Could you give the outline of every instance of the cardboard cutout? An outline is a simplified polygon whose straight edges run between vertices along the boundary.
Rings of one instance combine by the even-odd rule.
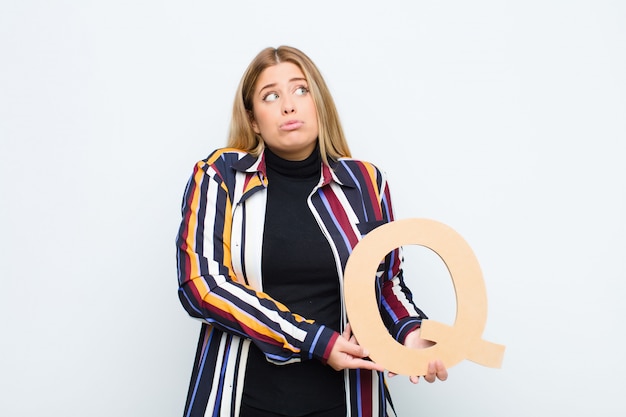
[[[369,351],[371,359],[396,374],[413,375],[426,375],[429,361],[441,359],[448,369],[466,358],[484,366],[500,368],[505,347],[481,339],[487,317],[487,297],[481,270],[473,251],[461,236],[448,226],[432,220],[422,219],[408,219],[394,221],[380,226],[369,233],[355,247],[346,265],[344,281],[345,301],[349,321],[357,341]],[[376,300],[373,279],[379,264],[391,250],[410,244],[421,245],[429,248],[439,255],[448,268],[455,289],[457,309],[454,325],[450,326],[431,320],[423,320],[420,337],[436,342],[434,346],[423,349],[409,349],[394,340],[382,322]]]

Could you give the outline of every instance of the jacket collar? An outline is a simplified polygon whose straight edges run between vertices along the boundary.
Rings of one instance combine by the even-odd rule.
[[[266,176],[265,156],[263,152],[257,157],[253,156],[252,154],[246,153],[243,157],[232,164],[231,167],[236,170],[242,172],[246,172],[251,173],[258,172]]]
[[[338,160],[330,160],[328,165],[322,162],[322,186],[335,182],[340,185],[352,188],[356,188],[357,186],[349,171],[345,166],[346,159],[342,158]],[[245,154],[245,156],[232,164],[232,168],[241,172],[254,173],[258,173],[261,180],[267,187],[267,177],[264,152],[257,157],[250,154]]]

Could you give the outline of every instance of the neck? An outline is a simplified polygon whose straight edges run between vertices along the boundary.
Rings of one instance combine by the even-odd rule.
[[[295,177],[303,177],[319,176],[321,169],[321,155],[317,146],[310,155],[303,160],[295,161],[285,159],[278,155],[277,155],[268,148],[265,149],[265,162],[268,170],[275,171],[280,174]]]

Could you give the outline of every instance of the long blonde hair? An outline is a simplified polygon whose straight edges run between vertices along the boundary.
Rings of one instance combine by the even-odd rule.
[[[341,157],[350,157],[351,155],[339,118],[334,101],[324,80],[318,69],[308,56],[296,48],[285,46],[275,48],[269,47],[261,51],[248,66],[240,82],[236,93],[228,138],[227,146],[247,151],[256,156],[263,152],[264,146],[262,138],[254,132],[251,124],[252,104],[252,99],[257,80],[262,72],[269,67],[284,62],[289,62],[298,66],[306,78],[311,95],[317,111],[318,127],[318,139],[321,155],[325,163],[328,163],[328,157],[335,160]]]

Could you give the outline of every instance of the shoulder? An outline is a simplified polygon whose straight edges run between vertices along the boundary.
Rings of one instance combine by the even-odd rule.
[[[333,170],[337,173],[338,177],[342,179],[348,176],[356,182],[361,184],[366,183],[373,183],[382,186],[386,181],[386,173],[373,163],[367,161],[351,158],[341,158],[334,162]]]
[[[359,159],[348,157],[341,157],[336,161],[343,164],[359,166],[370,166],[375,167],[375,165],[371,162]]]

